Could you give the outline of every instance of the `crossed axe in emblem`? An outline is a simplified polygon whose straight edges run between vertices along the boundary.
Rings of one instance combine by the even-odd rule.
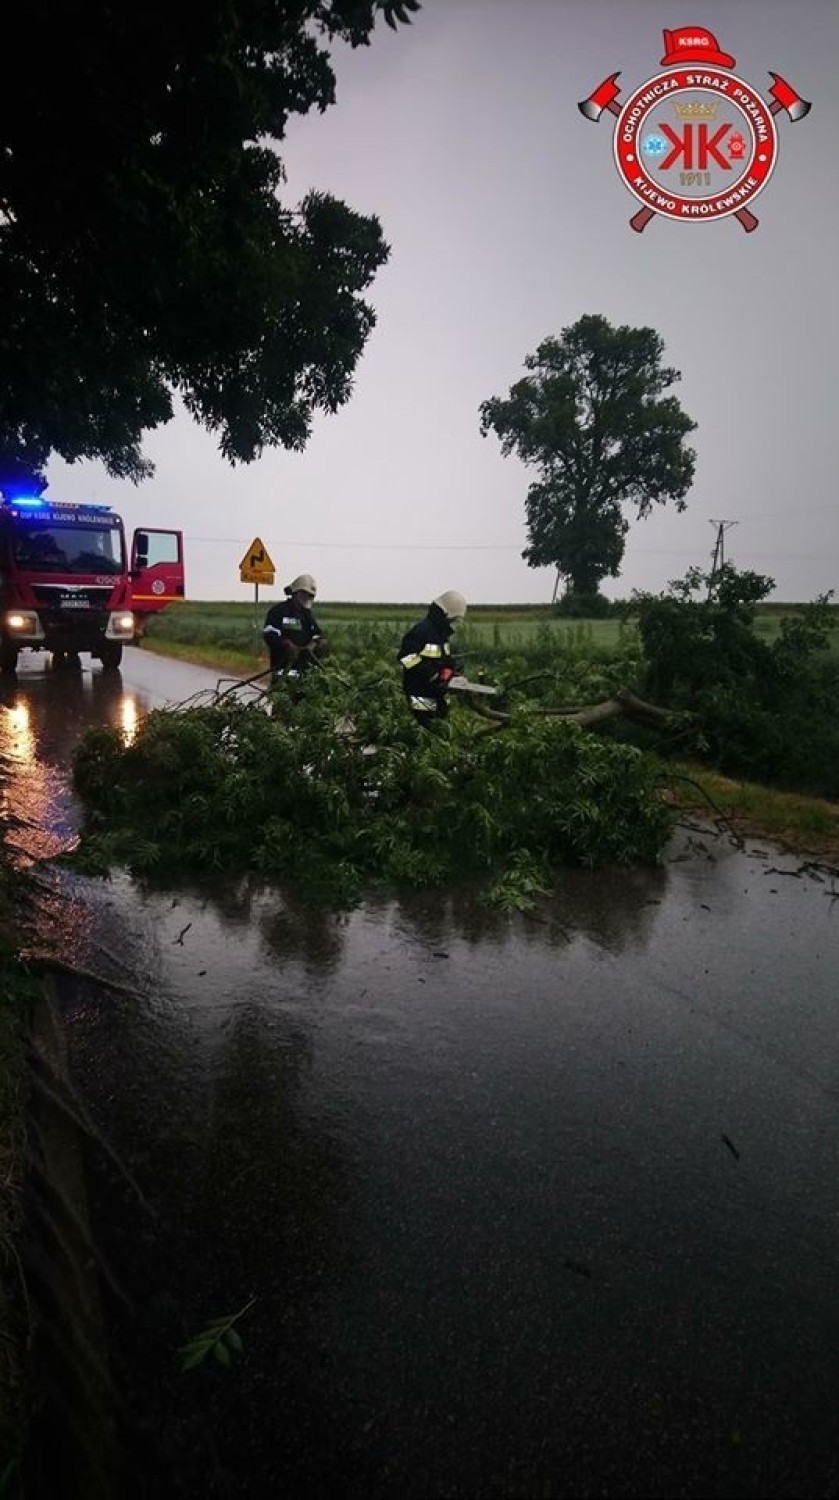
[[[770,70],[770,76],[773,80],[772,88],[768,91],[772,101],[768,107],[772,116],[785,111],[793,122],[801,119],[811,110],[811,103],[803,99],[781,75]],[[605,109],[619,117],[622,109],[617,102],[620,90],[615,82],[621,74],[619,70],[606,78],[586,99],[579,102],[578,107],[586,119],[597,122]],[[635,213],[628,222],[636,232],[641,233],[657,211],[645,206]],[[746,208],[741,208],[734,215],[740,222],[746,232],[751,232],[758,227],[759,219]]]

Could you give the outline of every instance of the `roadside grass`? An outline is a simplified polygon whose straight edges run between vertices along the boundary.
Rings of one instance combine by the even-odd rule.
[[[268,667],[267,652],[255,647],[249,652],[245,649],[237,650],[214,645],[210,642],[191,642],[184,640],[169,640],[164,637],[150,634],[147,638],[147,649],[155,654],[229,672],[233,675],[250,676]]]
[[[21,1203],[21,1175],[23,1158],[23,1052],[21,1019],[7,1001],[0,1008],[0,1494],[4,1493],[3,1480],[5,1466],[20,1449],[23,1423],[24,1389],[21,1361],[21,1337],[15,1305],[20,1295],[18,1245],[22,1226]],[[0,982],[6,985],[8,978],[5,961],[0,960]]]
[[[9,865],[6,851],[0,848],[0,1494],[15,1493],[4,1488],[4,1481],[12,1486],[16,1460],[22,1449],[27,1398],[23,1361],[25,1338],[25,1291],[18,1248],[23,1225],[21,1196],[25,1147],[26,1074],[23,1041],[24,1031],[35,990],[35,982],[18,959],[15,912],[11,892],[16,878]]]
[[[815,797],[778,790],[748,781],[738,781],[691,761],[670,761],[665,768],[677,776],[683,776],[698,784],[713,804],[730,818],[739,833],[768,838],[799,853],[826,860],[839,860],[839,804]],[[708,814],[709,801],[687,783],[676,781],[675,796],[680,804]]]

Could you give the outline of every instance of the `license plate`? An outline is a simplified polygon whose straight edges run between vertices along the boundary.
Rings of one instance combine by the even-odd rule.
[[[67,598],[61,600],[61,609],[89,609],[89,602],[83,598]]]

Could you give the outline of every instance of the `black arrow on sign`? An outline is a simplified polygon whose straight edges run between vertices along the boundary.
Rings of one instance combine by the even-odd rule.
[[[264,562],[265,558],[265,553],[263,548],[257,553],[252,553],[250,557],[250,567],[253,568],[258,564]]]

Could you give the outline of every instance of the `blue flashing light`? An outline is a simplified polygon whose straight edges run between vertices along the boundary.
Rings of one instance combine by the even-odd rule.
[[[16,506],[31,508],[42,508],[48,503],[38,497],[15,496],[13,503]]]

